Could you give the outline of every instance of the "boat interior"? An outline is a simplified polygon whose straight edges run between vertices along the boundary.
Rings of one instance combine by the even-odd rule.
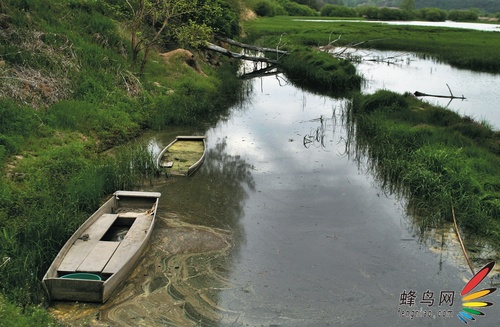
[[[140,246],[150,227],[153,218],[149,211],[145,211],[137,212],[120,209],[120,212],[102,214],[92,225],[82,232],[78,239],[73,244],[57,269],[57,277],[72,278],[70,274],[83,273],[99,276],[100,279],[104,281],[119,270],[137,250]]]

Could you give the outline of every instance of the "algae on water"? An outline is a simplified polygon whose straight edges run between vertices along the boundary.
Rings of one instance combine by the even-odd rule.
[[[187,141],[179,140],[170,146],[165,153],[161,160],[161,167],[170,167],[171,171],[186,174],[189,168],[199,160],[203,154],[204,150],[204,145],[203,141],[195,141],[191,140]]]

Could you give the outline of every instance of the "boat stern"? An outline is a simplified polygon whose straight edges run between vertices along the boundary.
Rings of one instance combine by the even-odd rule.
[[[42,280],[52,301],[70,301],[93,302],[98,302],[100,303],[104,302],[103,295],[103,281],[97,280],[93,280],[61,278],[49,278]]]

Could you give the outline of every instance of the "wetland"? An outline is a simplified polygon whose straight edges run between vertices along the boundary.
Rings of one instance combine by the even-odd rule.
[[[0,157],[5,169],[0,185],[0,320],[6,325],[54,325],[43,304],[66,325],[228,326],[326,326],[331,325],[376,326],[449,325],[454,323],[461,298],[456,294],[471,277],[450,223],[450,199],[454,200],[460,227],[472,232],[465,236],[476,270],[497,256],[492,239],[499,240],[498,199],[498,133],[488,127],[495,124],[489,112],[470,112],[479,122],[384,89],[346,95],[346,91],[359,90],[360,80],[352,64],[309,49],[326,43],[329,35],[342,35],[340,46],[371,39],[367,47],[421,52],[461,68],[498,73],[498,34],[425,27],[395,27],[344,22],[333,25],[298,21],[281,17],[244,22],[252,39],[274,47],[281,40],[305,50],[287,63],[298,79],[279,74],[245,81],[236,78],[234,64],[206,57],[200,50],[195,61],[154,53],[144,68],[133,67],[124,16],[101,2],[55,3],[43,0],[21,3],[9,0],[0,5],[2,24],[2,77],[0,107]],[[50,303],[39,281],[65,240],[108,195],[119,189],[160,191],[162,195],[153,241],[130,277],[107,304]],[[156,156],[176,135],[207,135],[209,147],[205,164],[190,178],[167,178],[156,169]],[[484,95],[461,91],[462,85],[446,78],[453,90],[474,105]],[[480,321],[490,326],[498,321],[498,308],[493,306]],[[314,85],[306,91],[295,84],[306,73]],[[493,275],[482,283],[498,287],[498,275]],[[417,186],[401,192],[399,186],[412,180]],[[455,100],[446,106],[459,113],[462,109]],[[425,147],[433,135],[441,144]],[[363,74],[371,82],[377,80],[369,70]],[[227,28],[230,16],[217,17]],[[498,303],[498,293],[488,297]],[[480,236],[491,236],[489,244]],[[418,195],[427,201],[414,201]]]
[[[370,168],[369,158],[352,154],[356,147],[346,117],[347,100],[313,94],[293,86],[281,75],[247,80],[248,98],[231,108],[228,116],[206,130],[176,128],[165,132],[150,132],[140,139],[156,154],[177,135],[195,133],[207,134],[207,157],[200,169],[191,177],[159,178],[152,188],[162,193],[158,213],[159,223],[155,229],[152,242],[143,259],[121,290],[103,306],[57,304],[50,310],[71,325],[90,320],[96,325],[151,326],[327,326],[341,325],[362,326],[447,326],[456,323],[460,304],[459,292],[471,275],[451,224],[429,227],[408,212],[408,200],[385,190]],[[414,290],[421,301],[423,292],[432,291],[437,303],[430,307],[421,303],[411,307],[401,302],[401,296],[408,290]],[[498,321],[498,308],[492,306],[481,320],[487,325]],[[455,290],[454,302],[437,306],[438,294]],[[430,317],[409,318],[409,313],[423,308],[434,312]],[[486,259],[495,255],[484,246],[477,256]],[[487,282],[498,286],[498,276]],[[478,268],[484,262],[479,260],[474,262]],[[498,296],[491,296],[493,303],[498,301]],[[450,75],[451,80],[463,80]]]

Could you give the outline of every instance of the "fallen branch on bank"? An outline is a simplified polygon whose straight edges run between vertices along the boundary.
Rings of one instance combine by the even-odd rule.
[[[243,60],[247,60],[257,62],[264,62],[272,64],[276,64],[279,62],[276,60],[271,59],[261,56],[252,56],[244,54],[233,52],[226,49],[220,46],[210,43],[208,43],[206,47],[208,49],[222,54],[232,58]]]
[[[448,84],[446,84],[450,93],[450,95],[449,96],[445,95],[439,95],[427,94],[422,92],[416,91],[414,92],[414,96],[419,97],[427,96],[428,97],[448,98],[451,99],[459,99],[463,100],[466,99],[463,95],[461,96],[454,96]]]
[[[279,45],[275,49],[255,46],[246,44],[230,39],[219,36],[215,36],[215,38],[223,42],[245,49],[256,51],[262,53],[276,53],[278,59],[271,59],[263,56],[253,55],[244,54],[230,51],[220,46],[216,45],[212,43],[208,43],[206,47],[209,50],[217,52],[232,58],[243,60],[247,60],[257,62],[263,62],[273,64],[277,64],[280,57],[284,55],[288,55],[288,51],[279,50]]]
[[[215,36],[215,38],[219,40],[227,43],[233,45],[238,46],[238,47],[247,49],[262,52],[269,52],[287,55],[288,53],[287,51],[276,49],[271,48],[259,47],[247,44],[242,43],[231,39],[219,36]]]
[[[342,46],[338,46],[335,44],[341,40],[341,34],[335,39],[331,41],[332,33],[330,33],[329,40],[328,44],[324,46],[320,46],[317,48],[321,51],[326,52],[338,59],[345,60],[356,63],[359,63],[363,61],[368,61],[380,63],[395,64],[404,60],[399,57],[407,56],[407,54],[403,53],[396,56],[390,56],[386,57],[374,56],[369,52],[369,48],[359,48],[357,47],[366,43],[379,40],[384,40],[382,39],[376,39],[363,41],[355,43],[350,43]]]

